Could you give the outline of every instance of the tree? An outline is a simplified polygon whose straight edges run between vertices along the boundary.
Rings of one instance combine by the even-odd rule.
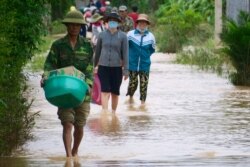
[[[59,19],[62,19],[67,11],[68,11],[71,5],[74,5],[75,7],[75,0],[51,0],[51,13],[52,21]]]
[[[0,128],[1,126],[0,135],[0,155],[9,155],[17,148],[25,143],[26,141],[32,137],[31,130],[34,125],[34,121],[35,115],[31,115],[28,111],[31,104],[23,95],[27,88],[24,74],[23,73],[23,68],[28,60],[33,56],[35,51],[41,41],[41,36],[45,34],[45,28],[43,22],[43,16],[47,11],[45,5],[48,1],[44,0],[22,0],[24,1],[16,0],[1,0],[0,3],[0,65],[1,68],[0,73]]]

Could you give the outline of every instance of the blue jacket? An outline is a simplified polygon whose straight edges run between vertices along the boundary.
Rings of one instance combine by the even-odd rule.
[[[142,35],[137,29],[136,29],[129,31],[127,35],[128,36],[129,48],[129,70],[132,71],[144,71],[149,72],[150,70],[151,60],[150,58],[153,52],[154,54],[155,50],[155,44],[156,44],[154,35],[151,32],[147,31]]]

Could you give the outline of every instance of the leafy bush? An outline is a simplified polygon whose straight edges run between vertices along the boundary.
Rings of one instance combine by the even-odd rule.
[[[126,5],[128,7],[129,11],[131,11],[130,8],[135,5],[138,7],[138,12],[141,13],[149,13],[155,11],[160,5],[165,3],[164,0],[125,0],[127,1],[123,0],[110,0],[112,6],[120,7],[118,6],[122,5]]]
[[[47,11],[44,5],[46,4],[46,0],[27,1],[13,0],[1,0],[0,3],[0,65],[1,68],[0,73],[0,148],[0,155],[10,155],[18,147],[24,144],[26,140],[32,138],[31,130],[34,124],[34,119],[36,115],[31,115],[28,111],[32,103],[22,94],[27,91],[26,79],[23,74],[22,70],[26,63],[30,60],[41,41],[40,37],[46,33],[46,28],[44,27],[43,16]]]
[[[40,43],[42,44],[37,48],[39,49],[27,64],[25,67],[28,71],[38,72],[42,70],[44,65],[45,60],[52,43],[54,40],[54,38],[52,36],[48,35],[48,36],[41,38],[44,40]]]
[[[59,20],[57,19],[62,19],[64,16],[68,11],[70,7],[70,6],[75,5],[75,0],[49,0],[49,1],[51,5],[51,17],[52,21]]]
[[[195,12],[201,14],[203,20],[213,25],[214,21],[214,0],[190,0],[186,1],[180,0],[165,0],[164,5],[163,6],[162,4],[157,12],[159,14],[165,11],[167,10],[165,9],[170,9],[172,5],[177,5],[181,6],[181,11],[184,10],[192,9]]]
[[[225,53],[229,56],[232,63],[232,64],[236,70],[236,72],[231,74],[231,80],[233,84],[238,85],[245,85],[249,86],[250,84],[250,14],[249,14],[245,12],[240,12],[239,17],[239,21],[238,23],[232,20],[227,20],[226,24],[221,35],[221,40],[225,43],[225,47],[223,49],[224,53]]]
[[[167,52],[176,52],[176,51],[181,49],[182,45],[186,43],[188,41],[189,37],[194,35],[193,34],[197,31],[197,25],[201,24],[202,19],[201,15],[193,10],[191,9],[183,9],[182,4],[174,3],[170,5],[172,6],[166,6],[165,10],[161,10],[161,12],[158,12],[156,16],[158,17],[157,23],[159,25],[156,31],[156,36],[157,40],[161,41],[159,46],[158,44],[158,46],[160,51]]]
[[[66,33],[66,26],[63,24],[62,24],[61,20],[55,20],[57,21],[53,21],[52,24],[52,29],[51,34],[57,34]]]
[[[155,15],[157,19],[157,26],[154,30],[158,43],[159,50],[163,52],[175,52],[181,49],[183,45],[194,42],[190,39],[194,36],[196,36],[196,39],[200,38],[200,40],[206,40],[210,37],[212,33],[208,32],[206,29],[202,29],[202,23],[207,23],[212,25],[214,18],[214,2],[209,0],[210,1],[202,0],[191,0],[187,1],[179,0],[166,0],[164,4],[157,10]]]
[[[228,67],[231,65],[230,64],[225,55],[221,53],[219,49],[216,49],[214,42],[214,39],[211,38],[205,42],[199,45],[185,47],[182,51],[178,52],[176,59],[177,63],[193,65],[197,66],[199,69],[203,70],[216,72],[217,74],[221,75],[226,73],[227,74],[229,69],[224,67]]]

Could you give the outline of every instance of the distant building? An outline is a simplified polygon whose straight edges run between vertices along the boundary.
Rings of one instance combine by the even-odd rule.
[[[249,12],[250,10],[250,0],[226,0],[226,13],[227,17],[236,21],[237,21],[239,12],[242,11],[244,11]]]

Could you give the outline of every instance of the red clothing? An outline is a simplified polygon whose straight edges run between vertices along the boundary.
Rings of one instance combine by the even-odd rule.
[[[102,6],[106,6],[106,2],[105,4],[106,0],[101,0],[101,2]]]
[[[137,19],[139,14],[135,12],[132,12],[127,15],[132,18],[134,22],[134,27],[135,29],[137,25],[136,22]]]

